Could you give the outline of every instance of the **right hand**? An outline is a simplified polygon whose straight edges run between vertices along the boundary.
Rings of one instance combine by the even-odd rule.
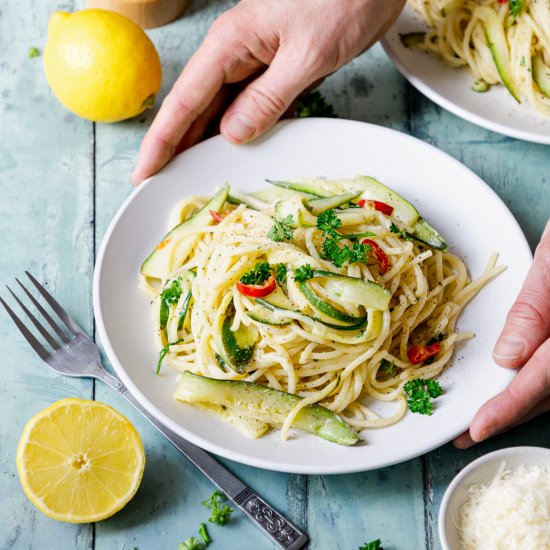
[[[380,38],[398,15],[406,0],[242,0],[238,5],[221,15],[213,24],[203,43],[188,63],[166,98],[142,143],[132,178],[136,185],[162,168],[176,153],[200,140],[206,128],[225,106],[226,85],[244,82],[245,86],[223,115],[220,126],[221,134],[232,143],[248,142],[265,133],[282,116],[299,94],[364,51]]]

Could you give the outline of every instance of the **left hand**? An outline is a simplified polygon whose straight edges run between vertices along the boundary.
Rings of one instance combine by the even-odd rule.
[[[465,448],[533,418],[538,415],[550,410],[550,220],[534,255],[534,261],[518,297],[508,315],[505,325],[493,351],[493,357],[496,363],[505,368],[520,369],[508,388],[485,403],[476,414],[468,431],[457,437],[454,441],[456,448]]]

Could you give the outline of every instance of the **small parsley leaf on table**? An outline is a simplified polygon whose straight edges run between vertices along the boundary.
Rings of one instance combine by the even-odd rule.
[[[183,542],[178,545],[178,550],[203,550],[203,546],[196,537],[190,537],[190,538]]]
[[[337,118],[337,115],[333,107],[323,96],[319,91],[313,91],[300,99],[297,106],[297,117],[301,118],[310,117],[318,117]]]
[[[215,490],[209,498],[201,502],[201,504],[211,509],[211,515],[208,522],[219,524],[218,525],[222,526],[229,521],[231,513],[235,510],[229,506],[220,504],[226,499],[225,494],[219,490]]]
[[[366,543],[358,549],[361,550],[384,550],[382,546],[381,545],[381,539],[377,539],[370,542]]]

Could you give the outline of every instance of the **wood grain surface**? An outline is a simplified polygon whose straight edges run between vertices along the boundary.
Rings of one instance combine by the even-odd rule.
[[[4,313],[0,313],[0,333],[2,380],[0,387],[0,549],[113,550],[176,550],[179,543],[196,533],[209,514],[199,503],[213,492],[210,483],[111,389],[90,382],[58,377],[45,370]],[[30,59],[27,50],[34,45],[42,52],[46,41],[48,16],[58,9],[72,11],[82,6],[69,1],[23,0],[0,3],[0,262],[0,282],[10,284],[27,268],[40,278],[85,329],[95,337],[91,297],[93,267],[99,244],[113,215],[131,190],[129,177],[142,136],[155,115],[156,108],[131,121],[112,125],[96,125],[73,116],[54,98],[45,81],[41,57]],[[278,474],[222,460],[236,474],[310,534],[310,550],[357,550],[364,542],[381,537],[386,550],[438,549],[437,516],[442,493],[456,472],[475,457],[494,449],[512,445],[549,445],[550,429],[547,415],[468,451],[457,451],[449,444],[424,456],[396,466],[353,475],[313,476]],[[42,514],[27,500],[19,483],[15,465],[15,451],[21,431],[29,417],[56,400],[69,396],[93,398],[109,403],[128,416],[143,438],[148,458],[143,483],[135,498],[117,515],[100,523],[80,526],[55,522]],[[409,133],[446,151],[476,172],[498,193],[518,219],[533,248],[536,244],[550,211],[550,147],[518,141],[481,129],[440,109],[409,86],[391,64],[378,45],[326,80],[321,89],[341,117],[371,122]],[[192,0],[183,18],[149,33],[163,59],[163,96],[198,45],[215,17],[235,3],[231,1]],[[274,547],[243,515],[237,513],[226,527],[210,526],[213,550],[266,550]]]

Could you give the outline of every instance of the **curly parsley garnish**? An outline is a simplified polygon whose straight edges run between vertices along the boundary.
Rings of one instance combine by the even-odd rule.
[[[203,546],[196,537],[190,537],[190,538],[183,542],[178,545],[178,550],[203,550]]]
[[[274,275],[277,283],[281,286],[285,284],[287,279],[287,270],[286,265],[282,263],[279,263],[274,266],[274,271],[275,271]]]
[[[509,0],[510,11],[510,15],[514,18],[515,18],[521,15],[523,8],[523,0]]]
[[[216,489],[209,498],[201,502],[202,505],[211,508],[211,515],[208,522],[219,524],[218,525],[222,526],[230,520],[230,516],[234,509],[225,504],[222,506],[221,502],[225,500],[227,496],[222,492]]]
[[[343,235],[337,232],[342,222],[337,216],[334,210],[327,210],[318,216],[317,221],[317,228],[322,231],[324,239],[322,246],[322,250],[325,258],[331,261],[336,267],[340,268],[347,262],[350,264],[359,262],[364,263],[369,257],[370,247],[356,240],[359,236],[372,236],[372,233],[356,235]],[[346,238],[355,240],[351,246],[340,246],[339,241]]]
[[[390,226],[390,232],[395,234],[399,234],[400,232],[400,230],[398,226],[397,226],[392,222]]]
[[[266,236],[276,242],[290,241],[293,236],[293,218],[291,213],[281,220],[275,220],[273,227],[270,230]]]
[[[256,263],[253,269],[243,275],[240,280],[241,283],[247,285],[260,285],[265,282],[269,278],[271,274],[270,269],[268,262],[265,261]]]
[[[314,274],[312,267],[308,264],[305,265],[298,268],[294,271],[294,280],[297,282],[304,282],[312,278]]]
[[[408,397],[407,403],[411,412],[420,414],[431,415],[433,411],[433,406],[431,400],[443,395],[443,391],[440,385],[436,380],[430,379],[426,380],[422,379],[409,380],[404,384],[403,388]]]
[[[177,303],[182,293],[182,291],[180,279],[174,279],[172,284],[163,290],[160,297],[160,328],[162,329],[166,328],[170,311],[170,305]]]

